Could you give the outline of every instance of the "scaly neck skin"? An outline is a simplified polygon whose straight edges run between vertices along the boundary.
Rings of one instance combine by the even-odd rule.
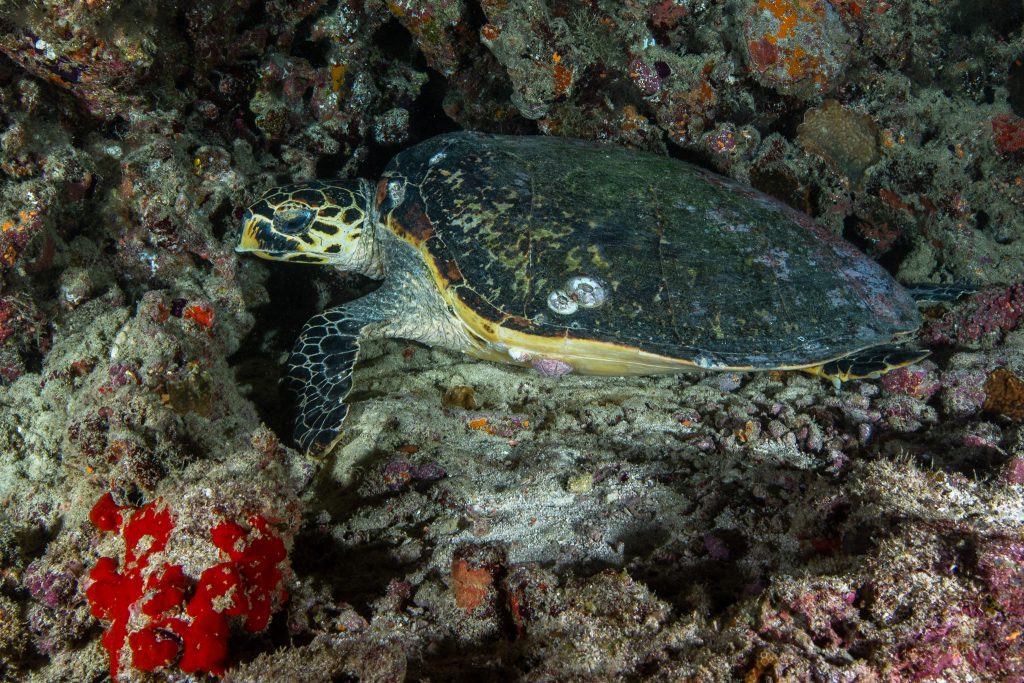
[[[431,346],[439,346],[453,350],[468,352],[476,349],[476,344],[446,303],[423,258],[416,247],[397,236],[385,226],[377,223],[374,242],[384,280],[377,290],[346,305],[363,319],[374,322],[362,330],[365,337],[396,337],[418,341]]]
[[[381,242],[381,235],[384,229],[380,223],[380,218],[375,205],[375,185],[366,180],[360,178],[359,195],[360,203],[365,216],[363,223],[363,229],[357,240],[356,246],[347,263],[337,265],[342,269],[357,272],[373,279],[382,279],[385,275],[385,265]]]

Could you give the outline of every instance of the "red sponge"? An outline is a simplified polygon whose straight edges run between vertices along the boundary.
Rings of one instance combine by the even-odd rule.
[[[89,516],[94,525],[105,531],[120,531],[126,546],[122,569],[114,558],[100,557],[90,573],[86,595],[94,617],[110,622],[102,641],[110,656],[110,676],[116,679],[126,642],[132,668],[150,672],[171,665],[179,655],[178,666],[185,673],[204,671],[219,675],[224,672],[228,657],[229,617],[242,617],[245,630],[255,633],[267,627],[273,611],[288,598],[283,586],[287,557],[285,545],[262,516],[251,516],[248,529],[232,521],[223,521],[210,528],[210,539],[226,559],[204,570],[197,581],[187,576],[180,565],[159,562],[151,566],[152,557],[165,549],[176,526],[170,511],[160,498],[140,508],[117,505],[109,493],[100,498]]]

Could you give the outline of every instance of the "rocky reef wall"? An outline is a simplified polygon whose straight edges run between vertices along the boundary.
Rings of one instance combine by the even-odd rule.
[[[1024,676],[1024,431],[1024,7],[1019,0],[427,0],[179,0],[40,0],[0,3],[0,680],[158,680],[212,674],[239,681],[310,680],[1017,680]],[[277,383],[284,354],[307,316],[373,286],[357,277],[241,258],[231,250],[242,209],[269,186],[313,177],[376,176],[394,153],[432,135],[459,129],[600,139],[693,161],[778,197],[852,242],[906,283],[972,283],[979,291],[949,305],[929,307],[917,341],[934,352],[921,364],[841,388],[790,372],[619,379],[544,377],[398,341],[367,344],[356,374],[346,438],[327,460],[311,460],[291,447]]]

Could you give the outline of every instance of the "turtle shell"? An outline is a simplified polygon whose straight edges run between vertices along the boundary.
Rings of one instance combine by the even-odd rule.
[[[704,368],[766,369],[811,366],[893,340],[919,327],[919,313],[909,294],[875,262],[803,214],[762,193],[679,160],[605,144],[548,137],[499,136],[462,132],[438,136],[398,154],[387,167],[378,194],[378,207],[388,228],[420,250],[447,301],[473,332],[491,346],[542,349],[555,356],[568,344],[585,356],[627,349]]]

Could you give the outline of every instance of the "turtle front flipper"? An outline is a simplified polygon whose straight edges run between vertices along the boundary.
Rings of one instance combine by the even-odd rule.
[[[931,353],[926,350],[895,345],[883,345],[864,349],[817,366],[805,368],[805,372],[830,380],[838,388],[842,382],[857,379],[874,379],[894,369],[910,365],[927,357]]]
[[[282,382],[282,389],[293,398],[295,413],[293,437],[296,444],[309,455],[319,455],[328,452],[340,438],[342,424],[348,412],[348,405],[344,402],[352,387],[352,374],[359,350],[359,340],[364,328],[374,321],[353,315],[352,307],[341,306],[324,312],[310,319],[299,337],[287,362],[287,370]]]

